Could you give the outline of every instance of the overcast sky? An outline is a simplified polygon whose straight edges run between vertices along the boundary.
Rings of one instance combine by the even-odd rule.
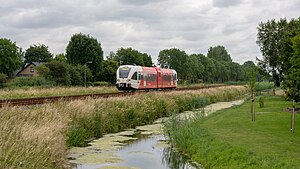
[[[98,40],[101,44],[106,57],[110,51],[114,52],[121,47],[131,47],[139,51],[148,53],[152,56],[152,60],[156,63],[159,52],[161,50],[175,47],[185,51],[189,54],[198,53],[207,54],[207,50],[211,46],[223,45],[230,54],[233,60],[241,64],[248,60],[254,61],[256,56],[262,58],[256,42],[257,27],[260,22],[265,22],[269,19],[277,19],[285,17],[288,19],[300,17],[300,0],[0,0],[0,38],[7,38],[12,40],[25,50],[31,45],[38,44],[44,44],[48,46],[51,53],[55,55],[59,53],[64,53],[67,45],[72,35],[80,32],[90,35]]]

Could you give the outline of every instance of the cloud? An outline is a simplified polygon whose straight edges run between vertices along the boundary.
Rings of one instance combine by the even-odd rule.
[[[212,0],[206,1],[184,0],[147,0],[143,1],[139,0],[63,0],[45,0],[41,1],[35,0],[20,1],[14,0],[2,0],[0,8],[0,33],[1,37],[5,37],[17,42],[23,49],[27,49],[31,45],[40,43],[47,45],[52,53],[56,54],[64,52],[67,45],[72,35],[81,32],[85,34],[89,34],[99,40],[106,55],[111,51],[115,51],[121,47],[131,47],[142,52],[146,52],[152,56],[153,62],[156,62],[159,51],[168,48],[176,47],[181,50],[185,50],[188,54],[197,53],[201,53],[206,54],[209,46],[224,45],[232,57],[234,61],[241,63],[247,60],[253,60],[260,55],[259,49],[255,42],[256,40],[256,28],[261,21],[264,22],[269,19],[278,19],[282,17],[293,18],[299,17],[300,2],[296,0],[285,1],[279,0],[262,1],[258,0]]]
[[[224,8],[237,5],[242,3],[242,0],[213,0],[213,4],[215,7],[219,7]]]

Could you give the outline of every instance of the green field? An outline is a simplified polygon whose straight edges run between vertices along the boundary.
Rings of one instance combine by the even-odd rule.
[[[296,114],[295,129],[295,134],[290,131],[291,114],[283,111],[284,108],[291,107],[291,102],[286,101],[280,97],[265,97],[265,107],[259,109],[259,104],[256,102],[256,110],[257,114],[255,123],[251,121],[250,106],[249,100],[241,106],[228,109],[217,112],[210,116],[205,118],[201,118],[191,121],[187,121],[181,125],[176,130],[170,131],[173,144],[182,151],[188,154],[196,161],[208,168],[300,168],[300,115]]]

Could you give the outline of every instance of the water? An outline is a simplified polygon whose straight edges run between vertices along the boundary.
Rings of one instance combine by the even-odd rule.
[[[115,154],[111,154],[111,157],[116,157],[121,160],[115,163],[111,163],[108,161],[115,161],[108,158],[107,162],[101,161],[101,159],[97,165],[97,160],[88,162],[89,163],[80,163],[83,161],[73,161],[75,165],[72,167],[75,169],[87,169],[110,168],[122,168],[126,169],[130,168],[153,169],[174,169],[178,168],[183,169],[194,169],[199,167],[192,165],[188,158],[182,155],[177,152],[167,144],[167,141],[164,135],[148,135],[148,136],[137,134],[139,139],[126,141],[125,146],[115,150]],[[101,154],[101,150],[99,153],[96,148],[94,152],[88,152],[96,155],[96,156],[89,156],[98,158],[97,157],[98,154]],[[103,157],[100,155],[98,157],[101,158]],[[88,154],[87,152],[83,153],[84,154]],[[90,162],[93,161],[94,163]]]
[[[203,168],[201,165],[191,161],[187,156],[179,153],[167,143],[167,139],[163,136],[162,123],[165,119],[159,119],[151,125],[141,126],[121,132],[112,134],[108,134],[99,139],[92,141],[88,147],[78,148],[80,147],[75,147],[70,150],[69,157],[73,169],[139,169],[137,168],[146,169],[190,169]],[[228,102],[223,102],[212,104],[204,108],[204,115],[206,116],[218,110],[241,104],[243,103],[243,99],[238,101]],[[188,118],[192,118],[195,116],[195,112],[189,112],[181,113],[180,115],[183,119]]]

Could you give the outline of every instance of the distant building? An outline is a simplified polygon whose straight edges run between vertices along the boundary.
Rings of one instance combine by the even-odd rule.
[[[46,63],[44,62],[30,62],[32,63],[28,63],[21,69],[17,70],[16,74],[14,75],[19,76],[38,76],[38,72],[36,71],[36,67],[40,65]]]

